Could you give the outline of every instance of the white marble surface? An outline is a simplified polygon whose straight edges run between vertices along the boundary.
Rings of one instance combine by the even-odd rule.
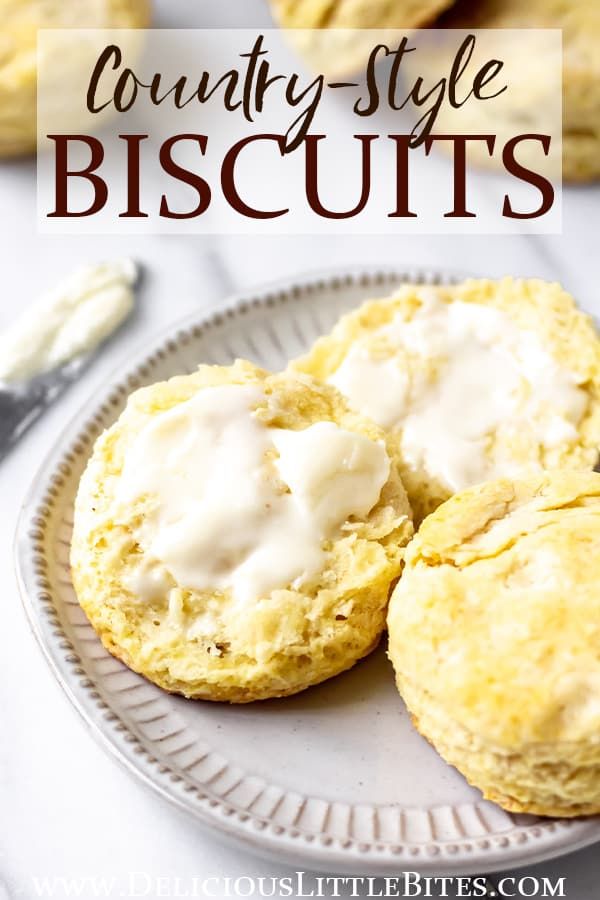
[[[600,314],[600,269],[598,239],[600,220],[600,187],[565,190],[564,234],[550,238],[331,238],[291,237],[282,239],[125,237],[38,237],[35,230],[35,181],[33,164],[26,162],[0,165],[0,257],[2,264],[0,327],[43,288],[81,261],[130,253],[148,268],[138,315],[109,345],[84,376],[28,434],[18,447],[0,466],[0,570],[4,575],[0,700],[0,873],[7,896],[35,897],[31,876],[101,876],[118,881],[109,896],[128,896],[127,879],[130,871],[189,879],[195,875],[283,875],[284,869],[229,849],[137,784],[96,745],[51,676],[25,622],[13,574],[12,539],[21,500],[44,454],[75,411],[100,387],[114,367],[126,359],[130,349],[181,315],[222,299],[229,288],[244,288],[283,275],[324,267],[375,261],[451,267],[488,275],[518,274],[560,279],[588,309]],[[238,0],[226,3],[165,0],[157,6],[160,25],[251,24],[269,21],[261,0]],[[591,849],[537,868],[537,874],[566,877],[568,898],[586,900],[599,895],[600,848]],[[54,897],[68,895],[58,884]]]

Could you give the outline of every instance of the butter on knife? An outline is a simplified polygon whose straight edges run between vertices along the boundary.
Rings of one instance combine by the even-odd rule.
[[[134,305],[134,287],[139,273],[134,262],[127,260],[91,265],[77,271],[34,304],[10,327],[0,335],[0,460],[30,426],[70,383],[76,380],[96,349],[128,316]]]
[[[50,371],[92,351],[116,329],[130,313],[134,304],[134,287],[138,273],[134,261],[126,260],[89,265],[76,271],[27,309],[18,320],[0,335],[0,382],[7,384],[29,380]]]

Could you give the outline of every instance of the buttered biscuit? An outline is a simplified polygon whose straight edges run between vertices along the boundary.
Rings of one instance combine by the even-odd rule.
[[[441,287],[406,285],[390,298],[368,302],[338,321],[331,334],[318,340],[308,354],[292,363],[292,370],[308,373],[339,388],[355,409],[399,435],[402,454],[401,472],[417,522],[455,492],[491,478],[516,475],[526,470],[564,467],[591,469],[597,464],[600,441],[600,344],[591,320],[576,308],[573,299],[556,284],[507,278],[500,281],[470,280],[455,286]]]
[[[0,0],[0,157],[32,152],[36,149],[37,34],[39,29],[60,29],[73,28],[92,29],[111,28],[120,29],[145,27],[149,24],[151,7],[150,0]],[[73,78],[79,78],[79,49],[76,43],[67,50],[72,56]],[[61,86],[64,104],[65,77],[71,63],[67,55],[59,60],[64,82]],[[66,114],[56,98],[57,117]],[[84,59],[89,64],[89,54]]]
[[[405,569],[391,599],[388,620],[390,658],[395,668],[398,687],[420,732],[489,799],[514,812],[553,816],[600,814],[600,473],[564,472],[547,473],[514,482],[504,479],[474,487],[450,499],[426,520],[407,549]]]
[[[375,646],[384,627],[390,585],[399,574],[404,545],[412,533],[409,505],[398,471],[398,446],[373,424],[350,411],[337,391],[303,376],[271,375],[243,361],[231,367],[203,366],[194,374],[174,378],[134,392],[118,422],[98,439],[77,495],[71,559],[74,583],[80,603],[108,650],[161,687],[195,698],[241,702],[291,694],[348,669]]]

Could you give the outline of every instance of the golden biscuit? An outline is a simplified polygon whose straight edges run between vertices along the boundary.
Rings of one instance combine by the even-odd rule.
[[[232,367],[203,366],[195,373],[146,387],[132,394],[120,419],[98,439],[77,495],[71,557],[73,578],[79,601],[107,649],[136,671],[167,690],[195,698],[241,702],[291,694],[346,670],[375,647],[384,627],[390,585],[399,574],[404,545],[412,533],[410,510],[397,468],[398,448],[377,426],[349,411],[339,393],[304,376],[271,375],[241,360]]]
[[[514,482],[505,479],[483,484],[453,497],[427,518],[407,550],[404,572],[391,598],[388,618],[389,655],[395,669],[398,687],[418,729],[444,757],[489,799],[514,812],[551,816],[600,814],[600,473],[564,472],[547,473]]]
[[[417,523],[455,492],[492,478],[511,476],[529,469],[552,468],[594,469],[600,443],[600,342],[590,318],[578,310],[572,298],[555,283],[507,278],[499,281],[470,280],[455,286],[402,286],[393,297],[371,301],[340,319],[330,334],[317,340],[307,355],[291,363],[291,368],[335,385],[358,411],[399,435],[402,452],[401,473]]]
[[[0,157],[33,152],[36,147],[36,104],[37,70],[36,47],[38,30],[44,28],[142,28],[149,25],[151,8],[150,0],[95,0],[91,3],[80,0],[0,0]],[[73,48],[74,66],[77,67],[77,49]],[[69,60],[61,60],[62,65],[67,65]]]
[[[452,4],[453,0],[374,0],[294,0],[271,0],[274,14],[282,26],[292,28],[338,28],[353,29],[408,28],[422,26],[432,21],[438,15]]]
[[[526,3],[521,0],[460,0],[440,19],[439,25],[454,29],[561,29],[563,45],[563,177],[568,180],[580,181],[600,178],[600,56],[597,49],[600,44],[600,4],[595,0],[532,0]],[[544,65],[536,65],[530,76],[539,78],[541,89],[544,76]],[[478,152],[477,146],[473,145],[473,152]]]
[[[363,0],[270,0],[274,16],[280,25],[288,30],[287,40],[307,62],[313,71],[332,77],[350,76],[362,71],[374,47],[380,43],[397,43],[398,37],[394,30],[413,29],[428,24],[451,4],[452,0]]]

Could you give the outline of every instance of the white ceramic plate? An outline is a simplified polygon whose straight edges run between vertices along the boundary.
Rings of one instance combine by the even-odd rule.
[[[329,328],[340,314],[368,296],[385,294],[401,281],[450,282],[452,277],[417,271],[354,272],[283,283],[234,300],[222,311],[189,319],[175,327],[115,380],[101,402],[91,401],[63,437],[38,476],[24,508],[17,541],[19,575],[26,609],[35,633],[61,685],[98,738],[132,773],[216,832],[258,852],[302,868],[331,872],[382,875],[409,869],[425,873],[474,874],[541,861],[600,840],[600,820],[555,821],[512,815],[483,800],[414,730],[395,689],[390,667],[381,649],[346,674],[291,698],[238,707],[191,701],[165,694],[106,653],[77,603],[70,579],[68,560],[74,494],[95,437],[117,418],[131,389],[179,373],[193,371],[200,362],[228,363],[240,355],[277,370]]]

